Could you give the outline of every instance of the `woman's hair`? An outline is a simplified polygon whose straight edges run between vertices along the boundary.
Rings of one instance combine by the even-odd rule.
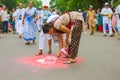
[[[49,31],[53,26],[51,23],[45,23],[42,27],[44,33],[48,33]]]

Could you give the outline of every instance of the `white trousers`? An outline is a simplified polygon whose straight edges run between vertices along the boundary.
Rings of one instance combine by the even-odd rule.
[[[117,19],[117,26],[118,32],[120,35],[120,19],[118,17]]]
[[[22,22],[17,22],[17,26],[16,24],[17,28],[18,35],[22,35],[23,33],[23,26]]]
[[[106,29],[106,24],[108,24],[109,31],[109,35],[112,35],[112,31],[111,20],[103,20],[103,33],[106,34],[107,34]]]
[[[19,33],[19,31],[18,28],[19,30],[18,26],[18,22],[19,21],[15,20],[15,25],[16,33]]]
[[[39,42],[39,50],[44,50],[46,46],[47,41],[51,39],[52,37],[52,36],[48,34],[44,34],[42,30],[40,33]]]

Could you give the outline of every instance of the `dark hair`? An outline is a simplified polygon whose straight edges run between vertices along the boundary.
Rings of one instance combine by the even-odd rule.
[[[44,33],[48,33],[49,31],[53,26],[51,23],[45,23],[42,27]]]

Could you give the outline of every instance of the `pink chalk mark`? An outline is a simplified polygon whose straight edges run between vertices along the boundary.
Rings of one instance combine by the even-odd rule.
[[[21,64],[26,64],[34,67],[46,69],[62,68],[66,68],[69,66],[66,64],[62,64],[69,59],[65,58],[57,58],[56,55],[41,55],[39,56],[29,56],[23,57],[19,59],[18,58],[18,62],[23,63]],[[79,57],[77,58],[76,59],[76,64],[80,63],[84,61],[84,58],[80,57]],[[36,72],[36,70],[31,70],[32,72]]]

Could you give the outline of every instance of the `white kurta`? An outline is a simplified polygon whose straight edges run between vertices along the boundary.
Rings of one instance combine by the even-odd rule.
[[[117,26],[119,34],[120,34],[120,14],[119,16],[120,12],[120,5],[118,5],[116,9],[117,19]]]
[[[44,32],[42,30],[40,33],[39,44],[39,48],[40,50],[44,50],[47,42],[47,40],[49,40],[53,37],[49,34],[42,33]],[[60,16],[58,15],[53,15],[51,16],[47,19],[47,23],[51,22],[52,20]]]
[[[109,30],[109,35],[112,35],[112,28],[111,23],[111,19],[108,18],[108,16],[103,16],[103,33],[106,34],[106,24],[108,24]],[[104,15],[108,14],[112,15],[113,13],[111,9],[112,8],[103,8],[101,12],[101,14],[105,14]]]
[[[44,16],[42,9],[41,11],[38,11],[38,14],[40,17],[38,21],[37,20],[38,30],[41,30],[43,24],[43,20]]]
[[[18,35],[22,35],[23,33],[23,26],[22,22],[25,11],[25,9],[23,7],[22,9],[18,9],[13,13],[13,17],[16,17],[16,26],[18,34]]]

